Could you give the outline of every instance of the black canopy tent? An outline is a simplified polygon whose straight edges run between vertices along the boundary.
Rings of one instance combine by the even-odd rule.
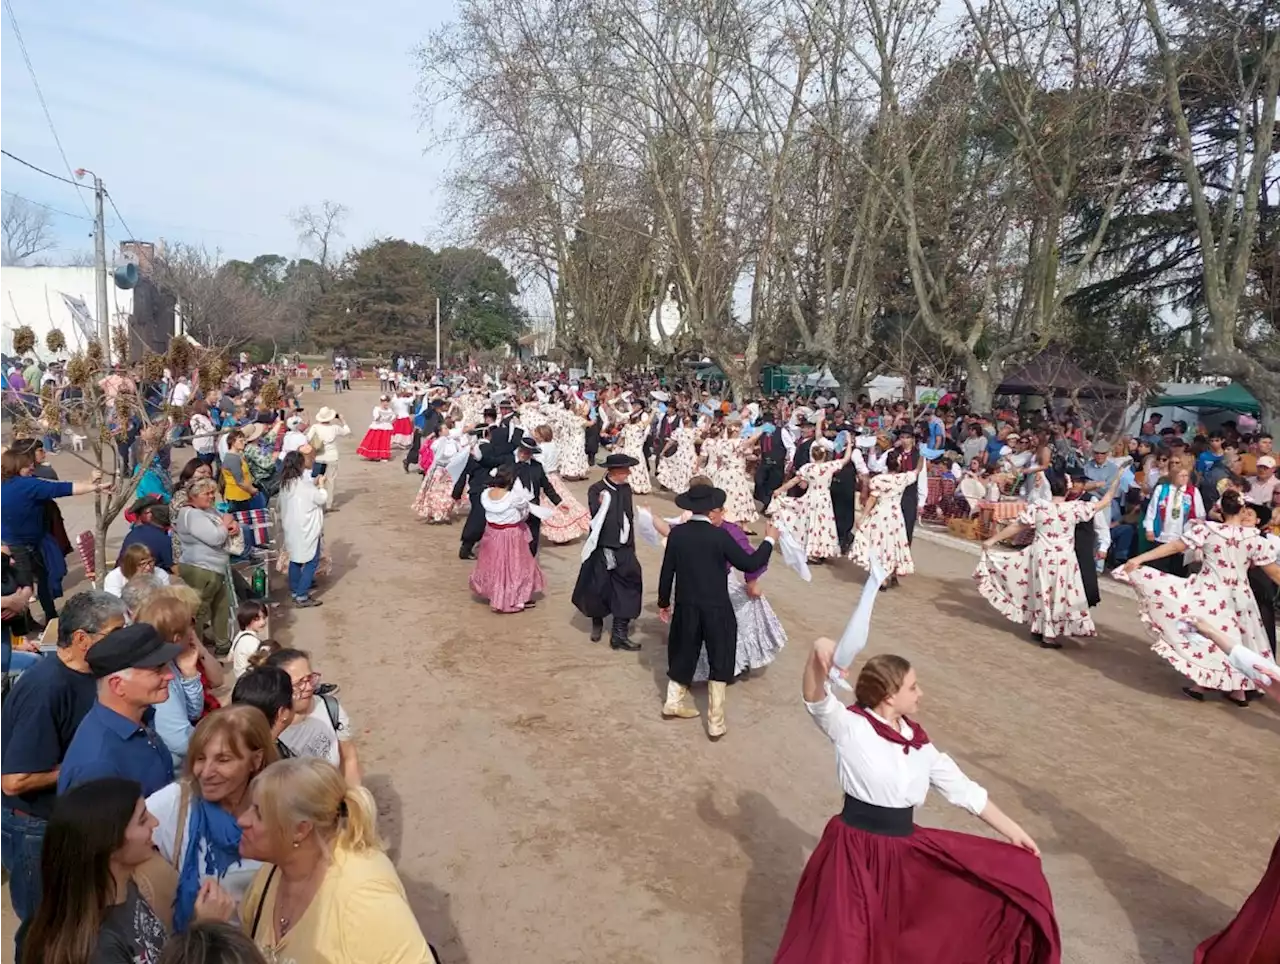
[[[1075,363],[1063,355],[1055,352],[1045,352],[1005,378],[996,389],[996,395],[1039,395],[1061,397],[1076,394],[1097,398],[1111,398],[1125,396],[1125,387],[1101,380],[1088,374]]]

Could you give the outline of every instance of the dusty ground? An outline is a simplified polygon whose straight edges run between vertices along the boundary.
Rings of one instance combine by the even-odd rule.
[[[358,733],[368,783],[379,800],[383,829],[422,925],[447,962],[654,962],[676,960],[765,964],[772,960],[804,862],[840,801],[831,749],[800,706],[799,681],[808,643],[818,634],[838,634],[856,599],[862,574],[844,564],[816,569],[810,585],[775,565],[766,589],[793,641],[770,669],[729,689],[729,736],[714,746],[697,722],[663,722],[658,714],[665,670],[664,634],[655,610],[658,553],[642,546],[649,600],[636,632],[644,651],[625,655],[588,641],[586,623],[569,604],[579,548],[543,548],[549,594],[531,613],[496,616],[467,592],[469,565],[456,559],[459,524],[432,528],[408,510],[420,477],[354,458],[355,438],[344,458],[338,510],[325,524],[336,564],[319,608],[279,618],[273,635],[312,652],[326,679],[340,683]],[[1280,791],[1280,717],[1273,699],[1244,710],[1216,701],[1197,706],[1179,694],[1180,678],[1149,652],[1130,602],[1109,594],[1096,612],[1101,636],[1053,654],[1034,647],[981,600],[971,585],[972,555],[917,541],[918,574],[877,605],[871,651],[896,651],[916,662],[927,695],[922,719],[932,736],[1040,842],[1070,964],[1183,964],[1197,942],[1226,924],[1260,876],[1277,831],[1275,802]],[[981,834],[982,823],[933,799],[920,821]],[[360,436],[373,394],[362,391],[336,400]]]

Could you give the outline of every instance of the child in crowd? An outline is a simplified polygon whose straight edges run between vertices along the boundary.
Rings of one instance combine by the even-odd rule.
[[[245,600],[240,603],[236,614],[239,631],[232,643],[231,651],[233,678],[238,679],[250,668],[250,659],[263,645],[262,635],[267,627],[268,609],[264,602],[257,600]]]

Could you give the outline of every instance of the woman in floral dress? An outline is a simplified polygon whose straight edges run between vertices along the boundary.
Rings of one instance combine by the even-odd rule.
[[[695,448],[696,433],[691,418],[686,414],[681,417],[679,425],[667,440],[664,453],[658,464],[657,477],[659,484],[674,493],[681,494],[689,488],[690,480],[695,471],[697,456]]]
[[[591,518],[589,512],[575,497],[563,480],[559,470],[560,451],[551,426],[544,424],[535,429],[533,433],[539,444],[540,453],[534,458],[542,464],[549,483],[561,498],[559,505],[555,506],[553,514],[542,521],[541,533],[550,543],[559,545],[567,543],[586,534],[590,528]]]
[[[1028,503],[1014,521],[984,543],[984,551],[974,575],[980,594],[1000,613],[1016,624],[1030,623],[1033,639],[1045,648],[1061,648],[1058,636],[1096,636],[1075,549],[1075,527],[1109,506],[1119,483],[1119,474],[1103,497],[1096,502],[1064,501],[1069,481],[1059,473],[1048,473],[1051,501]],[[997,544],[1020,533],[1027,527],[1034,527],[1034,539],[1026,550],[995,555],[990,552]]]
[[[785,482],[775,492],[769,511],[775,526],[788,528],[804,549],[809,560],[815,562],[840,556],[840,549],[830,489],[833,477],[851,457],[852,446],[847,446],[844,455],[838,459],[831,457],[832,448],[823,439],[812,444],[810,462],[802,466],[793,478]],[[778,498],[801,482],[805,485],[804,494],[798,498]]]
[[[431,451],[431,461],[412,507],[418,516],[432,523],[451,522],[457,506],[452,496],[454,480],[448,471],[449,464],[463,449],[465,443],[461,436],[452,435],[453,421],[447,419],[442,422],[435,437],[423,443],[423,448]]]
[[[569,397],[559,408],[552,428],[560,445],[560,476],[566,480],[578,480],[586,478],[590,468],[585,449],[585,429],[591,422],[586,416],[586,410],[577,406],[575,398]]]
[[[1220,504],[1224,522],[1198,521],[1188,526],[1180,539],[1159,546],[1128,561],[1115,577],[1128,582],[1137,593],[1142,621],[1153,638],[1152,649],[1192,682],[1182,690],[1187,696],[1202,702],[1206,688],[1220,691],[1239,706],[1247,705],[1246,691],[1256,689],[1254,682],[1233,667],[1219,648],[1201,645],[1188,639],[1180,624],[1202,616],[1221,632],[1262,656],[1270,656],[1270,646],[1248,578],[1249,567],[1258,566],[1272,580],[1280,584],[1280,569],[1275,548],[1245,518],[1251,511],[1238,491],[1228,489],[1223,495]],[[1202,562],[1200,572],[1184,579],[1143,564],[1186,551],[1187,547],[1197,550]]]
[[[887,472],[872,477],[869,487],[869,496],[863,507],[862,518],[856,529],[848,557],[860,567],[870,571],[872,558],[877,558],[889,580],[880,587],[882,591],[898,585],[898,577],[915,573],[901,502],[902,493],[909,487],[919,483],[918,471],[899,471],[899,463],[904,449],[894,448],[887,453],[886,464]]]
[[[755,522],[759,517],[753,496],[753,483],[746,470],[747,452],[758,444],[758,439],[740,440],[727,435],[718,441],[718,463],[711,475],[714,486],[725,490],[724,520],[737,525],[748,525]]]
[[[627,455],[637,460],[638,464],[630,468],[628,482],[633,494],[649,494],[652,490],[648,467],[644,454],[644,444],[647,431],[647,424],[643,418],[643,409],[633,411],[628,422],[624,425],[613,447],[612,452]]]

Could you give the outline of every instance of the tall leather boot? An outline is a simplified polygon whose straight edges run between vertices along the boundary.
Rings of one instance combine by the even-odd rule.
[[[727,687],[726,683],[712,680],[708,684],[709,706],[707,724],[707,731],[709,738],[713,741],[720,739],[727,731],[725,716],[725,707]]]
[[[611,630],[610,647],[615,650],[634,652],[640,650],[641,646],[628,638],[628,632],[630,620],[614,617]]]
[[[691,719],[700,717],[699,710],[685,703],[685,699],[688,693],[688,688],[672,680],[668,680],[666,699],[662,709],[662,717],[669,719]]]

